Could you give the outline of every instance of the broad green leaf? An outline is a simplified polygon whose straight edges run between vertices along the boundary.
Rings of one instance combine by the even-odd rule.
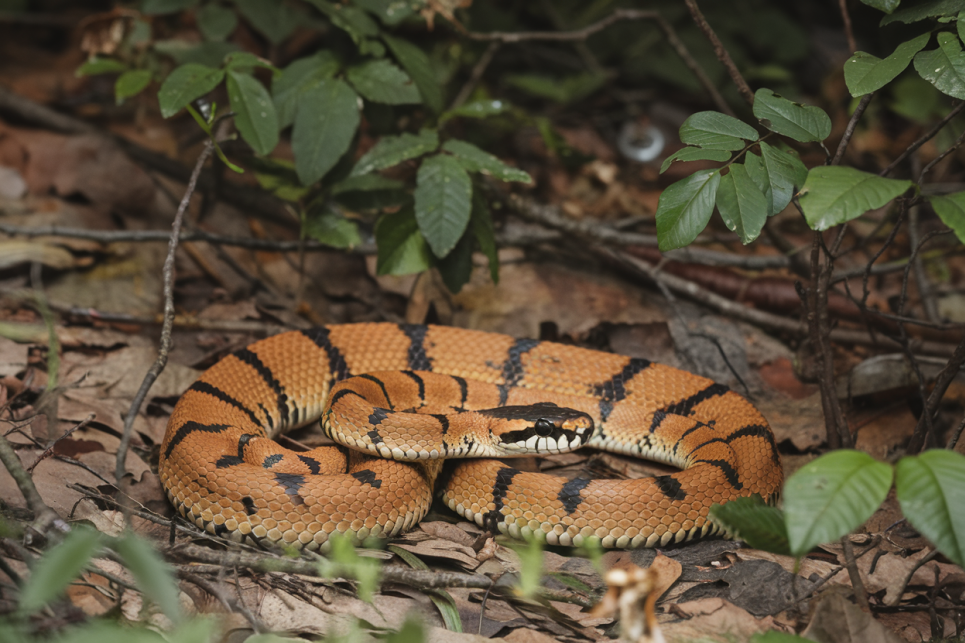
[[[756,633],[750,638],[750,643],[812,643],[811,639],[807,639],[797,635],[773,630],[761,633]]]
[[[330,193],[338,203],[353,211],[378,210],[383,208],[402,205],[412,199],[404,189],[404,182],[383,177],[377,174],[367,174],[346,179],[332,186]]]
[[[819,166],[810,170],[799,197],[799,202],[809,225],[815,230],[822,231],[860,216],[869,210],[881,207],[913,186],[912,181],[883,178],[851,167],[837,166]]]
[[[959,566],[965,567],[965,456],[949,450],[929,450],[916,457],[904,457],[897,464],[896,492],[903,512],[914,527],[935,544],[940,551]]]
[[[379,28],[376,22],[358,7],[334,3],[323,0],[309,0],[310,3],[316,7],[329,18],[332,24],[348,33],[358,45],[366,37],[372,37],[379,34]]]
[[[892,13],[899,5],[900,0],[860,0],[864,4],[880,10],[888,14]]]
[[[729,160],[731,156],[731,152],[725,150],[709,149],[704,149],[696,147],[684,147],[674,153],[665,159],[660,168],[660,174],[664,173],[671,165],[675,161],[685,162],[701,160],[707,160],[723,162]]]
[[[139,7],[141,13],[148,15],[160,15],[173,13],[182,11],[191,7],[197,4],[200,0],[144,0]]]
[[[443,105],[443,96],[442,89],[436,77],[427,55],[419,48],[407,40],[382,34],[382,39],[390,49],[395,57],[415,83],[421,93],[426,105],[436,113],[441,112]]]
[[[220,67],[226,55],[241,50],[240,46],[231,42],[203,42],[199,43],[176,39],[155,41],[152,46],[153,50],[157,53],[171,57],[178,65],[192,63],[214,68]]]
[[[745,245],[758,237],[769,214],[767,199],[741,164],[733,164],[726,175],[722,176],[716,198],[717,207],[728,229],[737,233]]]
[[[454,294],[460,292],[463,286],[470,281],[472,273],[472,255],[475,241],[473,232],[468,228],[451,251],[443,258],[438,260],[437,268],[444,283],[449,291]]]
[[[420,229],[436,256],[442,258],[449,254],[465,231],[470,218],[472,187],[470,177],[454,157],[443,155],[437,155],[424,159],[417,174],[417,186],[414,193],[416,218]]]
[[[955,234],[962,243],[965,243],[965,192],[959,192],[943,196],[931,196],[929,199],[935,211],[946,226],[953,230]]]
[[[930,18],[944,16],[951,16],[965,10],[965,0],[926,0],[922,2],[909,3],[907,7],[882,18],[880,25],[884,26],[895,22],[900,22],[908,24]]]
[[[891,485],[893,470],[890,465],[875,460],[865,453],[852,450],[838,450],[826,454],[807,464],[796,472],[786,481],[783,493],[785,518],[792,555],[801,557],[818,544],[835,541],[859,526],[871,516],[885,498]]]
[[[217,86],[224,77],[224,71],[195,63],[187,63],[176,68],[172,71],[161,85],[158,96],[162,117],[169,118],[196,99],[206,94]]]
[[[394,26],[413,14],[419,5],[414,5],[407,0],[354,0],[355,4],[360,7],[375,15],[387,26]]]
[[[271,43],[277,45],[286,39],[303,20],[303,16],[286,3],[276,2],[266,2],[262,0],[233,0],[242,15],[251,26],[268,38]]]
[[[891,97],[887,104],[888,108],[897,114],[922,125],[927,125],[940,118],[948,111],[945,96],[938,89],[918,75],[905,74],[888,86]]]
[[[357,176],[393,166],[406,160],[411,159],[436,150],[439,145],[438,135],[435,129],[424,129],[418,135],[404,133],[397,136],[385,136],[360,158],[352,170],[351,176]]]
[[[179,598],[180,592],[171,569],[147,541],[129,532],[117,542],[116,549],[122,557],[127,568],[135,578],[138,589],[157,605],[172,622],[178,623],[183,619]]]
[[[481,251],[488,259],[490,271],[490,276],[494,284],[499,284],[499,262],[493,222],[486,200],[479,190],[473,190],[471,219],[470,224]]]
[[[348,149],[358,127],[360,118],[356,93],[341,79],[325,79],[304,93],[299,101],[292,134],[292,147],[299,179],[307,186],[322,178]]]
[[[389,60],[380,59],[369,61],[358,66],[350,67],[347,71],[347,79],[364,98],[376,102],[388,104],[416,104],[422,102],[421,94],[407,74]]]
[[[744,166],[750,178],[767,198],[770,190],[770,185],[763,162],[760,156],[748,150],[744,156]],[[769,208],[769,214],[774,214],[772,213]]]
[[[946,32],[940,32],[937,37],[939,48],[934,50],[919,52],[914,59],[914,65],[920,76],[934,85],[939,91],[959,99],[965,99],[965,54],[962,50],[961,42],[956,35]]]
[[[216,3],[212,2],[202,6],[196,13],[196,20],[199,29],[208,41],[222,41],[232,34],[237,27],[238,20],[235,12]]]
[[[377,274],[382,275],[388,274],[399,275],[419,273],[431,267],[433,258],[425,239],[421,233],[412,208],[406,206],[397,212],[382,216],[376,224],[375,233],[378,251],[377,266]]]
[[[257,67],[270,69],[276,72],[280,71],[269,62],[251,52],[243,51],[229,53],[225,58],[224,67],[226,71],[236,70],[250,72]]]
[[[350,248],[361,244],[361,238],[356,223],[327,207],[321,208],[309,208],[303,230],[305,236],[335,248]]]
[[[511,105],[507,101],[499,100],[477,100],[462,105],[441,115],[440,119],[440,123],[456,117],[482,118],[503,113],[511,109]]]
[[[140,627],[121,624],[112,620],[100,619],[92,619],[82,625],[68,627],[58,632],[58,636],[44,639],[61,643],[168,643],[173,640],[182,643],[207,643],[212,639],[184,638],[180,636],[184,628],[171,632],[168,639],[144,626]],[[34,643],[38,640],[34,638],[27,638],[25,634],[22,638],[13,637],[9,642],[7,638],[3,639],[4,643]],[[214,635],[214,628],[209,628],[209,636]],[[198,619],[192,622],[216,622]],[[5,623],[3,634],[8,634]]]
[[[527,183],[531,183],[532,179],[528,173],[508,165],[504,163],[496,157],[465,141],[452,139],[447,141],[441,149],[454,155],[462,166],[468,171],[480,172],[494,177],[504,181],[515,181]]]
[[[530,537],[525,545],[520,543],[513,547],[519,556],[520,562],[519,585],[517,589],[518,594],[524,598],[535,598],[540,591],[543,572],[543,562],[542,541],[540,537],[545,537],[541,532],[537,532],[538,536]]]
[[[930,32],[900,44],[893,53],[883,60],[866,52],[856,52],[844,65],[844,74],[846,83],[851,94],[855,97],[864,95],[876,91],[891,81],[906,68],[913,58],[928,42],[931,36]]]
[[[768,183],[765,193],[768,201],[768,208],[770,215],[777,214],[784,210],[790,202],[797,190],[803,187],[808,175],[808,170],[795,154],[789,151],[784,151],[765,142],[760,142],[762,155],[761,159]]]
[[[96,57],[86,61],[75,71],[75,76],[79,77],[103,74],[124,72],[128,68],[126,64],[114,59],[101,57]]]
[[[758,496],[735,499],[722,505],[716,504],[710,508],[710,518],[735,537],[746,542],[752,548],[782,555],[790,555],[790,550],[783,512],[775,507],[769,506]]]
[[[567,103],[579,100],[593,93],[606,83],[606,75],[584,72],[562,78],[540,74],[512,74],[504,77],[504,81],[532,95],[562,103]]]
[[[266,88],[253,76],[247,73],[232,70],[227,72],[226,86],[232,111],[235,113],[235,124],[242,137],[258,155],[267,155],[275,148],[279,139],[279,130],[277,116],[274,105]]]
[[[272,93],[278,114],[280,128],[285,128],[293,123],[298,101],[304,92],[316,86],[323,80],[333,77],[339,68],[338,62],[332,53],[327,50],[322,50],[314,55],[296,60],[289,65],[280,73],[275,75],[272,82]]]
[[[687,118],[679,130],[680,139],[683,143],[709,149],[731,151],[740,150],[745,144],[742,139],[755,142],[758,138],[758,133],[753,127],[733,117],[715,111],[706,111],[696,113]]]
[[[762,88],[755,93],[753,113],[766,128],[801,142],[812,142],[823,141],[831,132],[831,121],[827,114],[820,108],[792,102],[768,89]]]
[[[372,191],[395,190],[401,189],[405,186],[404,182],[394,179],[387,178],[377,174],[368,174],[350,177],[332,185],[330,193],[334,195],[352,191]]]
[[[102,543],[100,535],[95,529],[77,528],[69,533],[62,542],[45,553],[32,568],[30,577],[20,592],[19,611],[25,615],[30,615],[60,595],[70,583],[74,581],[89,562]]]
[[[125,99],[136,95],[146,88],[153,78],[153,74],[150,70],[144,69],[126,71],[119,76],[115,84],[115,96],[117,104],[121,104]]]
[[[657,231],[660,250],[664,252],[689,245],[706,226],[712,214],[721,177],[719,170],[702,170],[667,187],[660,196],[656,215]]]
[[[424,643],[427,639],[421,620],[416,616],[409,614],[404,622],[400,630],[388,634],[385,639],[385,643]]]

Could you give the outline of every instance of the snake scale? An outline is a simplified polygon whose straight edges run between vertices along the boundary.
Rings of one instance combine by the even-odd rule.
[[[534,535],[551,544],[574,546],[597,537],[604,547],[650,547],[702,537],[718,530],[707,518],[711,505],[758,493],[768,502],[776,500],[784,477],[773,435],[761,414],[744,398],[713,381],[651,361],[559,344],[449,327],[364,322],[280,333],[228,355],[202,374],[176,404],[161,446],[159,472],[163,488],[178,511],[205,531],[241,542],[324,550],[331,535],[338,531],[358,542],[370,537],[389,538],[413,527],[428,512],[437,479],[443,501],[459,515],[489,529],[519,538]],[[670,475],[632,480],[570,479],[526,472],[494,459],[464,459],[442,472],[443,459],[565,451],[583,445],[669,463],[683,469]],[[301,452],[285,449],[271,439],[284,431],[319,420],[325,433],[353,448],[323,447]]]

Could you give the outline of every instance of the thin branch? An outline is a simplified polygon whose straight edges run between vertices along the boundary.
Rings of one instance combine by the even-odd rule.
[[[852,54],[857,51],[857,46],[852,26],[852,22],[847,7],[847,0],[839,0],[839,6],[842,17],[845,34],[848,44],[849,50]]]
[[[27,534],[27,545],[37,535],[46,538],[50,530],[66,534],[69,530],[69,526],[57,513],[46,504],[37,489],[31,477],[25,470],[16,452],[9,441],[0,434],[0,460],[4,465],[17,485],[34,515],[34,519]]]
[[[212,153],[214,146],[213,142],[209,139],[198,159],[173,222],[168,251],[162,270],[164,283],[164,311],[159,352],[157,359],[145,376],[140,388],[137,393],[125,418],[123,434],[117,452],[115,475],[118,487],[123,489],[121,482],[125,474],[126,458],[130,443],[134,421],[151,387],[166,365],[172,342],[171,337],[175,310],[173,301],[175,258],[182,222],[196,188],[198,179],[205,162]]]
[[[941,120],[929,131],[918,139],[884,169],[878,175],[882,177],[886,176],[896,167],[928,141],[935,137],[947,124],[965,108],[965,101],[959,101],[957,105]]]
[[[870,607],[868,601],[867,593],[859,571],[857,567],[856,560],[850,539],[850,535],[845,535],[841,540],[845,562],[853,588],[856,601],[859,607],[866,613],[870,613]]]
[[[729,53],[709,24],[697,5],[695,0],[684,0],[696,24],[711,43],[719,61],[724,65],[743,98],[751,107],[754,103],[754,95],[746,81],[733,61]]]
[[[464,103],[472,93],[478,84],[486,70],[492,61],[495,55],[500,48],[502,43],[498,41],[495,41],[490,43],[474,66],[467,81],[449,107],[449,111],[456,109]]]
[[[874,95],[874,91],[863,96],[851,117],[833,158],[830,164],[835,165],[839,164],[851,139],[856,128],[857,123],[860,119]]]
[[[928,420],[937,412],[938,406],[947,389],[965,363],[965,338],[956,349],[943,370],[939,373],[931,393],[928,397],[917,426],[907,448],[909,453],[917,453],[928,442],[929,424]]]
[[[516,43],[528,41],[582,42],[591,36],[618,22],[632,20],[653,20],[663,32],[668,42],[695,76],[713,101],[718,110],[733,116],[733,112],[706,73],[679,38],[673,28],[657,10],[617,9],[606,17],[584,28],[572,31],[522,32],[491,32],[485,33],[471,32],[464,34],[471,39],[479,41],[492,41],[504,43]]]

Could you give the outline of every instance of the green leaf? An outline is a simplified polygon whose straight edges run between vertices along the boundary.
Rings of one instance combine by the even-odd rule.
[[[755,141],[759,138],[757,131],[749,125],[733,117],[715,111],[705,111],[696,113],[687,118],[679,130],[680,139],[683,143],[708,149],[730,151],[738,150],[745,146],[742,140]]]
[[[712,214],[721,177],[719,170],[702,170],[667,187],[660,196],[656,216],[657,229],[660,251],[666,251],[682,247],[691,243],[706,226]]]
[[[351,67],[347,70],[347,77],[349,81],[362,96],[371,101],[388,104],[416,104],[422,102],[421,94],[408,75],[389,60],[381,59],[369,61],[359,66]]]
[[[511,109],[511,105],[507,101],[499,100],[477,100],[462,105],[441,115],[439,121],[442,123],[452,118],[458,117],[479,118],[484,118],[503,113]]]
[[[562,103],[567,103],[579,100],[595,92],[606,83],[606,75],[585,72],[567,76],[562,78],[540,74],[512,74],[504,77],[504,81],[532,95]]]
[[[173,13],[182,11],[191,7],[197,4],[199,0],[145,0],[141,3],[140,12],[146,15],[160,15]]]
[[[846,83],[851,94],[855,97],[864,95],[876,91],[897,77],[908,65],[914,56],[929,42],[930,32],[900,44],[891,55],[883,60],[865,52],[856,52],[844,65],[844,74]]]
[[[674,161],[687,162],[701,160],[708,160],[722,162],[729,160],[731,156],[731,152],[725,150],[709,149],[705,149],[694,147],[684,147],[667,157],[662,164],[660,170],[661,174],[665,172],[671,165]]]
[[[768,89],[762,88],[755,93],[753,113],[765,127],[777,133],[801,142],[823,141],[831,133],[831,119],[822,109],[812,106],[806,106],[786,99]]]
[[[880,23],[881,27],[896,22],[900,22],[908,24],[929,18],[954,15],[965,9],[965,0],[927,0],[923,2],[913,3],[906,8],[893,13],[889,16],[885,16]]]
[[[892,13],[898,6],[901,0],[861,0],[862,3],[866,5],[880,10],[888,14]]]
[[[936,213],[945,225],[954,231],[960,242],[965,243],[965,192],[959,192],[942,196],[931,196],[929,199]]]
[[[30,577],[20,593],[19,610],[22,615],[30,615],[60,595],[70,583],[74,581],[89,562],[102,543],[100,535],[96,530],[75,527],[62,542],[46,552],[32,568]]]
[[[181,40],[162,40],[153,42],[153,50],[157,53],[171,57],[178,65],[192,63],[199,64],[214,68],[221,65],[226,55],[236,51],[240,51],[239,45],[231,42],[204,42],[198,43]]]
[[[916,457],[904,457],[898,462],[896,488],[898,499],[904,514],[915,528],[930,540],[946,556],[961,567],[965,567],[965,479],[965,456],[949,450],[929,450]]]
[[[758,495],[735,499],[722,505],[716,504],[710,508],[710,518],[735,537],[746,542],[752,548],[782,555],[790,555],[790,550],[783,512],[775,507],[767,505]]]
[[[427,640],[421,620],[416,616],[410,614],[406,618],[400,630],[390,633],[385,639],[385,643],[423,643]]]
[[[309,185],[322,178],[348,149],[358,127],[360,118],[356,93],[341,79],[326,79],[304,93],[300,101],[295,117],[292,135],[292,148],[295,158],[298,175],[303,184]]]
[[[316,86],[323,80],[333,77],[339,68],[339,63],[331,52],[327,50],[322,50],[314,55],[296,60],[289,65],[280,73],[275,75],[272,82],[272,93],[274,102],[278,111],[279,126],[283,129],[293,123],[298,103],[304,92]]]
[[[365,9],[379,18],[385,25],[394,26],[398,24],[408,17],[413,15],[418,6],[413,4],[408,0],[355,0],[356,5]]]
[[[761,633],[756,633],[750,638],[750,643],[812,643],[811,639],[807,639],[797,635],[773,630]],[[867,3],[868,0],[861,0]]]
[[[431,267],[433,258],[425,239],[419,230],[413,208],[405,207],[396,213],[384,215],[378,221],[375,228],[375,233],[378,251],[377,274],[382,275],[388,274],[399,275],[419,273]]]
[[[266,2],[262,0],[233,0],[242,15],[251,26],[268,38],[271,43],[275,45],[279,44],[286,39],[303,20],[304,16],[285,3],[277,2]]]
[[[737,233],[745,245],[758,238],[769,213],[767,199],[748,174],[744,166],[740,164],[734,164],[729,167],[728,173],[722,177],[716,197],[716,203],[720,213],[728,229]]]
[[[436,113],[442,111],[443,101],[442,89],[431,67],[428,56],[419,48],[407,40],[382,34],[382,39],[390,49],[395,57],[415,83],[421,94],[426,105]]]
[[[232,34],[237,27],[238,20],[235,12],[216,3],[212,2],[202,6],[196,13],[196,19],[199,30],[208,41],[222,41]]]
[[[837,450],[820,457],[801,468],[786,481],[783,494],[786,525],[792,554],[801,557],[819,544],[837,540],[862,524],[874,513],[886,496],[891,485],[893,470],[890,465],[876,461],[865,453],[852,450]]]
[[[356,44],[360,44],[365,37],[372,37],[379,34],[379,26],[363,10],[355,6],[331,3],[326,0],[308,0],[328,17],[332,24],[348,33]]]
[[[377,174],[367,174],[346,179],[332,186],[330,193],[337,202],[347,208],[354,211],[367,210],[376,210],[389,207],[402,205],[411,199],[405,191],[403,182],[383,177]]]
[[[531,537],[525,545],[521,544],[513,547],[519,556],[520,560],[520,568],[518,594],[524,598],[535,598],[540,591],[543,568],[542,541],[538,538]]]
[[[270,69],[277,72],[278,70],[272,64],[260,57],[250,52],[243,51],[233,52],[227,55],[224,62],[224,67],[226,71],[236,70],[250,73],[255,67]]]
[[[162,118],[169,118],[196,99],[206,94],[215,88],[224,79],[224,71],[195,63],[187,63],[174,69],[162,83],[158,95]]]
[[[101,57],[96,57],[86,61],[75,72],[76,77],[90,76],[103,74],[124,72],[128,68],[126,64],[114,59]]]
[[[869,210],[881,207],[914,185],[911,181],[884,178],[849,167],[837,166],[820,166],[811,169],[798,199],[807,221],[812,229],[822,231],[860,216]]]
[[[938,49],[918,53],[914,59],[914,65],[920,76],[934,85],[939,91],[959,99],[965,99],[965,55],[962,51],[961,42],[956,35],[946,32],[941,32],[937,37],[939,45]]]
[[[303,229],[304,236],[336,248],[349,248],[359,245],[362,241],[359,233],[357,224],[328,207],[309,207]]]
[[[761,142],[762,162],[768,184],[764,192],[768,202],[768,211],[770,215],[777,214],[784,210],[790,202],[797,190],[803,187],[808,175],[808,170],[795,154],[791,150],[785,151],[780,149],[765,142]]]
[[[496,157],[465,141],[451,139],[443,145],[442,149],[454,155],[460,164],[468,171],[480,172],[484,174],[490,175],[503,181],[514,181],[526,183],[531,183],[532,179],[528,173],[508,165],[504,163]]]
[[[138,588],[147,597],[155,603],[170,620],[176,624],[181,622],[183,616],[180,604],[180,591],[171,569],[147,541],[129,532],[117,542],[116,549],[123,558],[125,565],[134,577]]]
[[[469,176],[457,160],[450,156],[436,155],[423,160],[417,174],[417,186],[414,193],[415,205],[415,215],[420,229],[436,256],[442,258],[449,254],[465,231],[470,218],[472,187]]]
[[[499,284],[499,262],[493,222],[486,200],[478,189],[473,191],[471,220],[470,224],[481,251],[488,259],[490,271],[490,276],[494,284]]]
[[[279,139],[279,130],[277,116],[274,105],[266,88],[253,75],[232,70],[227,72],[226,86],[232,111],[235,112],[235,124],[242,137],[258,155],[267,155],[275,148]]]
[[[153,74],[150,70],[144,69],[126,71],[119,76],[115,84],[115,95],[117,104],[121,104],[125,99],[136,95],[145,89],[153,78]]]
[[[472,257],[474,245],[474,236],[471,230],[467,229],[455,246],[444,258],[438,260],[437,265],[441,278],[449,291],[454,294],[459,292],[465,284],[469,282],[473,270]]]
[[[395,136],[384,136],[367,152],[359,160],[351,171],[351,176],[359,176],[378,170],[390,167],[402,162],[436,150],[439,145],[438,135],[435,129],[423,129],[416,135],[405,133]]]

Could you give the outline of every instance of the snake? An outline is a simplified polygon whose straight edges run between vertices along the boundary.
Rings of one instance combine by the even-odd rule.
[[[287,331],[255,342],[220,359],[185,390],[172,411],[160,449],[158,475],[169,500],[182,516],[209,534],[262,547],[326,551],[337,533],[357,543],[394,537],[414,527],[425,516],[436,495],[456,514],[494,533],[561,546],[582,546],[594,541],[606,548],[657,547],[727,532],[708,517],[711,506],[757,494],[770,504],[777,501],[784,476],[774,436],[762,414],[742,396],[707,378],[648,360],[568,345],[455,327],[368,322]],[[611,479],[569,478],[522,470],[505,461],[509,456],[559,454],[582,446],[671,464],[681,471],[647,478]],[[315,422],[339,445],[296,451],[275,441],[283,432]]]

